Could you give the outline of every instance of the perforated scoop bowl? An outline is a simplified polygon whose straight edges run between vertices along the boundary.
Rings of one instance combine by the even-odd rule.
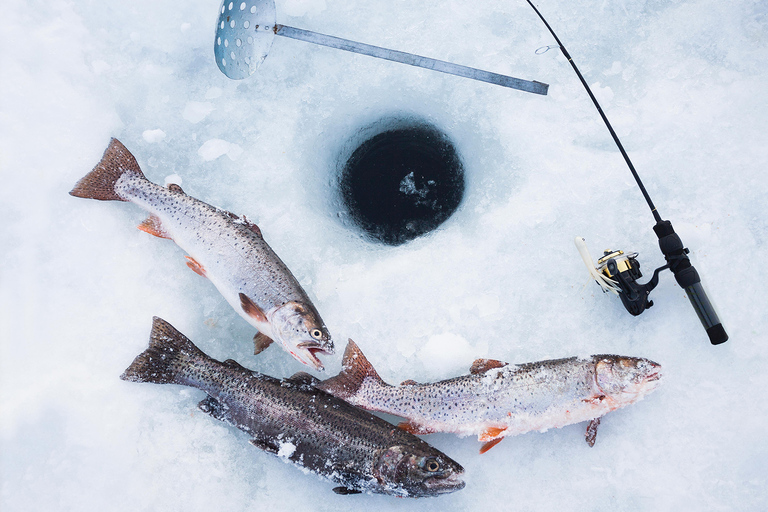
[[[219,11],[214,49],[216,62],[220,70],[228,77],[232,79],[244,79],[253,74],[266,57],[271,47],[275,34],[276,8],[273,0],[243,1],[230,1],[224,0]]]
[[[253,74],[265,59],[271,47],[275,35],[282,36],[419,67],[538,94],[547,95],[548,85],[540,82],[524,80],[408,53],[383,48],[283,25],[277,24],[274,0],[224,0],[220,7],[214,46],[216,62],[220,70],[231,79],[243,79]]]

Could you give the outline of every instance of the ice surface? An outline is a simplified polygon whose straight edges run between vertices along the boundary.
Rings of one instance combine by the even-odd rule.
[[[432,0],[277,1],[278,22],[551,84],[545,98],[278,37],[258,73],[239,83],[226,78],[212,61],[216,2],[50,0],[5,3],[0,21],[0,215],[0,510],[8,511],[263,510],[508,510],[711,510],[768,509],[768,345],[765,291],[768,195],[768,9],[762,0],[615,1],[554,0],[537,2],[597,93],[663,217],[673,220],[732,339],[712,348],[684,293],[667,273],[651,296],[656,305],[637,319],[590,281],[571,240],[582,235],[595,253],[609,247],[638,251],[646,274],[663,263],[652,229],[653,219],[597,113],[565,59],[555,51],[533,53],[553,41],[526,2]],[[266,239],[309,291],[341,350],[326,362],[329,374],[338,371],[345,340],[353,337],[386,381],[425,381],[464,373],[478,356],[518,363],[596,352],[648,357],[664,365],[665,383],[644,401],[604,417],[594,449],[585,445],[583,424],[512,437],[480,457],[476,440],[441,434],[425,438],[465,466],[467,487],[456,494],[416,502],[381,496],[337,496],[327,483],[249,445],[247,436],[195,409],[201,393],[173,386],[127,383],[117,377],[146,345],[153,314],[165,318],[211,354],[281,378],[306,369],[277,348],[252,356],[253,329],[234,312],[210,283],[189,271],[177,246],[134,229],[146,216],[131,204],[75,199],[66,193],[96,163],[113,135],[133,151],[151,181],[178,174],[187,193],[259,223]],[[350,229],[334,188],[335,174],[361,130],[384,116],[411,116],[432,123],[451,137],[463,160],[468,181],[461,209],[433,234],[396,248],[371,245]]]

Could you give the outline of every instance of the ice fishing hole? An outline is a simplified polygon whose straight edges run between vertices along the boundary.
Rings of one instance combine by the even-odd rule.
[[[420,123],[400,126],[382,131],[361,143],[353,152],[342,169],[340,177],[340,193],[352,221],[375,241],[395,246],[408,242],[435,229],[452,215],[461,202],[464,191],[464,171],[460,158],[448,137],[431,125]]]

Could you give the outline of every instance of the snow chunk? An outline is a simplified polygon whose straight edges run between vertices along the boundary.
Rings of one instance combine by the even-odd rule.
[[[182,114],[183,118],[191,123],[195,124],[206,118],[215,108],[213,104],[208,102],[201,102],[189,101],[186,105]]]
[[[468,363],[477,357],[475,349],[462,336],[448,332],[431,336],[427,342],[418,352],[418,356],[427,368],[432,368],[441,373],[445,371],[452,371],[466,366],[468,368]]]
[[[276,456],[287,458],[292,456],[296,449],[296,445],[290,442],[280,442],[280,446]]]
[[[160,129],[156,129],[152,130],[145,130],[142,134],[145,141],[149,143],[156,143],[162,141],[166,137],[166,133]]]
[[[239,145],[231,143],[221,139],[210,139],[203,144],[198,150],[198,154],[206,161],[211,161],[216,159],[225,154],[232,160],[236,160],[241,155],[243,151]]]
[[[175,184],[181,186],[182,184],[182,178],[177,174],[174,174],[166,176],[164,182],[166,187],[170,184]]]

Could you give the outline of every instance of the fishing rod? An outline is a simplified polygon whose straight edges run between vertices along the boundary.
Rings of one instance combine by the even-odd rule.
[[[718,345],[728,340],[728,336],[701,284],[700,277],[687,255],[689,251],[684,245],[669,220],[663,220],[651,199],[628,155],[589,86],[564,45],[531,0],[527,1],[554,38],[558,47],[571,65],[603,120],[643,195],[656,221],[653,229],[659,240],[659,245],[667,264],[655,270],[651,279],[645,284],[638,283],[637,279],[642,276],[636,253],[625,253],[621,251],[605,251],[604,256],[598,260],[598,267],[594,266],[583,238],[577,237],[575,241],[580,253],[592,276],[605,291],[618,295],[627,310],[636,317],[654,304],[648,297],[650,292],[658,283],[659,273],[666,269],[671,270],[677,282],[685,291],[709,337],[711,344]]]

